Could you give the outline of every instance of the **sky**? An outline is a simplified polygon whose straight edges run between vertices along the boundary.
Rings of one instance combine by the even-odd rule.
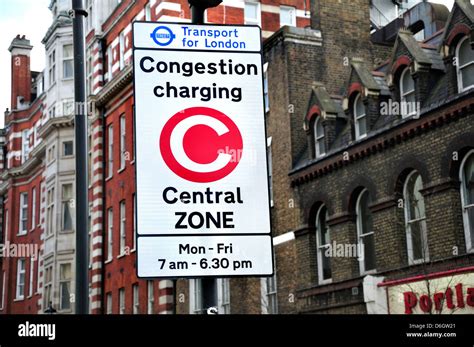
[[[24,35],[29,39],[34,47],[31,53],[31,69],[34,71],[41,71],[44,69],[45,59],[44,47],[41,41],[52,21],[52,17],[48,7],[51,0],[0,0],[0,127],[3,127],[4,121],[3,113],[5,109],[10,107],[10,95],[11,83],[10,70],[11,66],[10,55],[8,48],[12,40],[17,34]],[[454,0],[433,0],[430,2],[445,4],[450,10]]]

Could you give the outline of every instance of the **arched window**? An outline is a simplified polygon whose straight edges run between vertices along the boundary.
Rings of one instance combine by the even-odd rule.
[[[326,254],[326,252],[330,246],[330,231],[328,225],[327,226],[328,212],[325,204],[319,208],[316,218],[316,236],[317,250],[318,272],[319,283],[327,283],[331,281],[331,268],[330,255]]]
[[[405,222],[409,263],[410,264],[416,264],[428,260],[429,256],[428,250],[427,233],[425,209],[424,198],[420,191],[423,189],[423,184],[421,176],[417,171],[413,171],[407,177],[404,188],[405,216]]]
[[[456,49],[456,63],[457,71],[458,87],[458,91],[461,92],[474,87],[474,51],[471,47],[467,36],[461,39]]]
[[[400,110],[403,118],[405,118],[416,114],[417,112],[415,92],[415,84],[413,79],[411,75],[409,67],[406,67],[401,74],[400,79],[400,102],[401,100]]]
[[[355,131],[356,139],[360,139],[366,137],[367,135],[367,121],[365,105],[363,103],[360,92],[356,97],[354,101],[353,112],[354,113]]]
[[[375,269],[375,251],[374,236],[372,215],[369,209],[369,205],[371,201],[369,193],[367,189],[364,189],[359,195],[356,205],[357,223],[358,244],[360,245],[358,251],[363,253],[359,254],[360,273],[363,274]]]
[[[326,151],[324,139],[325,135],[324,134],[324,129],[320,117],[317,117],[314,123],[314,132],[315,150],[315,154],[316,158],[320,157],[326,154]]]
[[[461,189],[462,206],[463,218],[467,251],[470,252],[474,252],[474,150],[471,150],[463,160],[460,171]]]

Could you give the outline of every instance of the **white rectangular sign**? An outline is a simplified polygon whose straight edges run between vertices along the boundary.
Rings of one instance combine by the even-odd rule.
[[[262,76],[261,33],[259,26],[224,26],[135,22],[133,27],[134,47],[134,64],[137,203],[138,277],[170,277],[271,275],[273,274],[270,229],[269,200]],[[218,243],[225,235],[236,238],[232,253],[226,255],[229,262],[250,261],[253,267],[198,268],[189,263],[187,268],[172,269],[160,266],[157,259],[163,259],[167,262],[186,262],[177,245],[189,243],[209,245]],[[195,43],[189,45],[191,34]],[[260,253],[251,251],[261,249]]]

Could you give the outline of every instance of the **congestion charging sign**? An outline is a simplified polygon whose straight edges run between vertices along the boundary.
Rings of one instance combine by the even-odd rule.
[[[261,31],[258,26],[226,26],[147,22],[135,22],[133,26],[135,109],[137,228],[137,273],[140,278],[164,278],[252,276],[268,276],[273,274],[273,257],[270,221],[262,74]]]

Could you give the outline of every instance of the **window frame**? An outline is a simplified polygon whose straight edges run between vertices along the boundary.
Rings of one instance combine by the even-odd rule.
[[[111,207],[107,209],[107,253],[106,262],[112,261],[113,259],[113,208]]]
[[[324,142],[325,136],[324,129],[321,118],[318,114],[314,120],[313,129],[314,144],[315,150],[315,158],[321,158],[325,156],[327,152],[326,145]],[[322,154],[320,151],[319,144],[323,143],[324,147],[324,151]],[[318,127],[320,124],[322,131],[322,135],[318,136]]]
[[[74,187],[73,183],[62,183],[61,186],[61,231],[64,232],[69,232],[73,230],[74,230],[73,222],[74,218],[73,219],[72,209],[70,205],[71,199],[75,198],[74,197]],[[71,218],[70,223],[70,228],[66,228],[65,221],[65,212],[66,208],[68,208],[70,217]],[[65,198],[64,194],[65,192],[65,187],[70,185],[71,189],[71,195],[69,198]]]
[[[459,173],[459,178],[461,183],[460,187],[461,203],[463,226],[465,236],[466,244],[466,251],[469,253],[474,253],[474,238],[471,236],[474,235],[474,230],[472,230],[468,219],[469,217],[467,210],[471,208],[474,209],[474,203],[472,204],[466,205],[467,198],[465,190],[466,178],[464,172],[465,167],[467,163],[472,156],[474,160],[474,148],[465,155],[461,163]]]
[[[154,294],[154,283],[152,280],[148,280],[147,283],[147,314],[153,314],[154,308],[154,301],[155,303]]]
[[[29,137],[30,129],[24,129],[26,130],[22,130],[21,134],[22,138],[21,151],[21,164],[25,163],[29,158],[30,148],[30,144]]]
[[[63,157],[73,157],[74,155],[74,144],[73,140],[67,140],[62,142],[62,153]],[[70,144],[71,146],[71,154],[67,154],[66,151],[66,144]]]
[[[55,218],[54,212],[55,206],[55,188],[56,187],[52,186],[47,190],[46,199],[46,209],[47,213],[46,218],[46,237],[53,235],[55,230],[55,222],[54,224]]]
[[[114,168],[114,150],[113,152],[114,144],[114,128],[113,124],[109,124],[107,128],[107,175],[107,179],[111,178],[113,176]]]
[[[70,311],[71,309],[71,305],[70,298],[71,292],[72,274],[73,272],[71,263],[60,263],[59,266],[59,310],[64,311]],[[63,301],[62,303],[63,296],[62,287],[65,283],[68,287],[69,297],[68,301],[69,305],[69,307],[64,308],[63,305]],[[63,267],[64,266],[69,266],[70,268],[70,277],[65,279],[64,280],[61,276],[61,271]]]
[[[362,239],[366,237],[374,234],[374,247],[375,245],[375,235],[373,230],[364,234],[360,233],[363,231],[362,222],[361,201],[364,194],[368,194],[370,199],[370,194],[367,188],[364,188],[359,194],[356,203],[356,221],[357,237],[357,241],[358,245],[363,245],[364,255],[364,259],[360,259],[359,260],[359,266],[360,274],[363,275],[369,274],[376,273],[376,268],[368,270],[365,269],[365,261],[366,257],[365,250],[366,250],[365,245]],[[375,248],[374,250],[374,258],[375,256]],[[360,254],[359,257],[360,258]]]
[[[17,236],[22,236],[27,234],[28,232],[28,200],[29,196],[28,192],[20,192],[19,201],[20,208],[19,209],[19,227],[18,231]],[[23,223],[25,227],[24,229],[23,227]]]
[[[218,278],[216,282],[217,287],[218,299],[218,310],[219,314],[230,314],[231,312],[230,288],[230,279],[228,278]]]
[[[125,200],[121,200],[119,206],[120,226],[120,248],[119,257],[125,255],[126,253],[126,205]]]
[[[119,289],[119,314],[121,315],[125,314],[125,288],[123,287]]]
[[[463,42],[468,41],[469,37],[467,35],[462,38],[461,38],[456,47],[455,53],[456,61],[456,71],[458,87],[458,93],[462,93],[463,92],[474,88],[474,84],[469,85],[465,88],[463,84],[462,68],[463,70],[471,65],[474,65],[474,60],[471,61],[461,66],[460,65],[459,53],[461,46],[465,43]],[[469,42],[468,45],[470,47]]]
[[[126,165],[126,152],[127,154],[126,147],[126,121],[125,114],[122,114],[119,119],[120,137],[120,166],[119,171],[121,171],[125,169]]]
[[[31,206],[31,223],[30,231],[32,231],[35,229],[36,225],[36,187],[32,187],[31,194],[31,200],[32,198]]]
[[[74,77],[74,48],[72,43],[67,43],[62,45],[62,54],[63,70],[62,79],[65,80],[72,80]],[[66,63],[70,63],[71,65],[71,75],[69,76],[65,76],[66,67]],[[67,46],[71,46],[72,51],[72,55],[70,56],[65,56],[65,47]]]
[[[417,114],[417,113],[416,109],[411,112],[406,112],[404,111],[408,111],[407,106],[405,108],[404,105],[408,105],[406,100],[408,95],[409,96],[413,94],[414,94],[415,98],[415,104],[416,102],[416,89],[415,82],[412,76],[411,75],[410,67],[406,66],[403,70],[400,75],[399,85],[400,93],[400,112],[402,116],[402,118],[407,118]],[[404,78],[407,73],[408,73],[408,77],[413,81],[413,89],[408,91],[404,91],[403,84]]]
[[[247,25],[256,25],[261,26],[261,3],[257,1],[244,1],[244,24]],[[246,17],[247,13],[246,9],[247,5],[256,6],[257,18],[252,18]]]
[[[279,18],[280,24],[280,28],[286,25],[287,26],[296,27],[297,25],[297,11],[296,7],[287,5],[280,5]],[[291,22],[290,24],[283,24],[282,21],[282,14],[283,10],[287,11],[291,11],[289,15]],[[292,15],[291,13],[292,11]]]
[[[323,265],[323,248],[327,248],[330,243],[330,229],[327,223],[327,218],[326,221],[326,226],[328,230],[329,236],[329,243],[321,245],[321,238],[322,234],[321,233],[320,216],[323,209],[325,209],[326,213],[325,219],[328,215],[328,210],[326,205],[322,204],[319,208],[317,213],[315,222],[316,232],[316,241],[318,272],[318,281],[320,285],[332,283],[332,267],[330,263],[331,277],[326,279],[324,278]]]
[[[49,82],[48,86],[50,87],[54,85],[56,82],[56,49],[53,49],[48,55],[48,78]]]
[[[405,223],[405,231],[407,243],[407,252],[409,265],[414,265],[429,261],[429,257],[428,240],[427,234],[428,234],[426,222],[426,207],[425,210],[424,217],[415,219],[411,219],[410,212],[410,199],[408,193],[408,183],[411,177],[417,174],[423,182],[421,175],[417,170],[412,170],[407,176],[404,183],[403,192],[404,209]],[[421,222],[423,226],[422,245],[422,251],[425,257],[418,259],[414,259],[414,254],[411,225],[415,222]],[[425,203],[423,196],[423,204]]]
[[[363,101],[361,93],[357,93],[356,97],[354,98],[353,107],[354,122],[355,128],[355,132],[356,140],[359,140],[364,138],[368,136],[367,111]],[[360,116],[357,112],[357,104],[359,101],[361,102],[364,110],[364,113]],[[365,133],[361,134],[360,127],[360,123],[362,118],[365,122],[365,125],[366,129]]]
[[[111,315],[109,314],[113,314],[113,305],[112,296],[112,292],[108,292],[107,294],[106,292],[106,314]]]
[[[138,314],[140,313],[139,302],[139,287],[138,283],[136,283],[132,285],[132,313],[134,314]]]
[[[119,37],[119,67],[121,71],[125,68],[125,56],[124,58],[125,52],[125,32],[124,30],[120,32]]]
[[[26,276],[26,259],[24,258],[19,258],[17,262],[16,282],[15,299],[16,300],[24,300],[25,296]],[[24,264],[21,266],[19,265]]]

